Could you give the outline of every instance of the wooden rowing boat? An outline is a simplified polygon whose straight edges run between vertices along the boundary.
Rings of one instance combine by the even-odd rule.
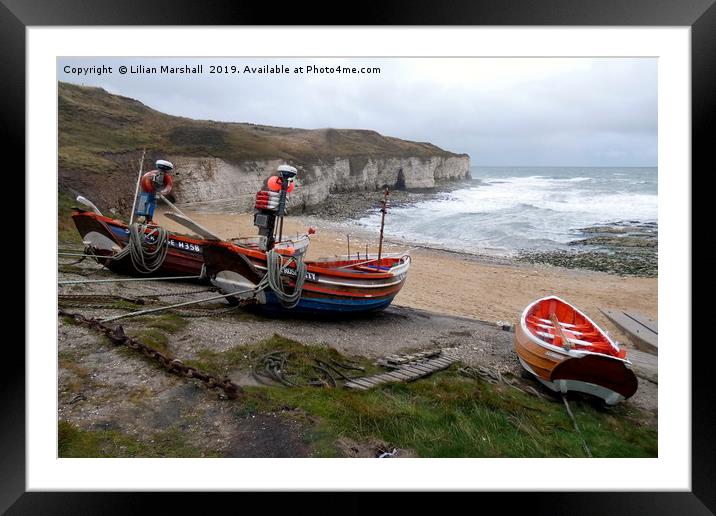
[[[631,369],[631,363],[626,357],[626,350],[620,347],[613,339],[582,312],[557,296],[549,296],[535,301],[526,307],[515,330],[515,341],[516,351],[523,367],[547,387],[556,392],[580,391],[603,399],[608,406],[630,397],[636,392],[638,383],[635,375]]]
[[[263,289],[256,296],[259,308],[270,314],[294,313],[316,315],[355,314],[380,311],[389,306],[404,284],[410,264],[410,257],[406,254],[398,256],[365,257],[361,259],[339,256],[305,262],[305,280],[298,303],[288,309],[270,288]],[[256,287],[268,272],[267,253],[261,249],[259,238],[244,238],[231,241],[215,241],[205,243],[203,251],[207,275],[212,283],[226,293],[243,289],[247,291]],[[305,235],[296,241],[287,240],[276,244],[275,250],[287,257],[304,250],[308,240]],[[281,271],[280,277],[286,290],[291,291],[296,285],[297,266],[293,260],[287,260],[287,264]],[[240,299],[255,295],[252,291],[234,297]]]

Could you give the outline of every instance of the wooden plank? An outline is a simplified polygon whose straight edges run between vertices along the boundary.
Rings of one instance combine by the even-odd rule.
[[[622,311],[600,308],[601,312],[623,331],[627,333],[638,349],[658,355],[658,335],[647,327],[637,322]]]
[[[359,390],[368,390],[368,388],[364,386],[353,381],[352,381],[347,383],[344,385],[347,389],[348,388]]]
[[[424,375],[425,371],[416,367],[415,367],[411,364],[411,365],[402,367],[397,371],[402,372],[406,372],[419,375]]]
[[[441,366],[447,368],[455,362],[446,359],[444,359],[440,358],[442,359],[436,359],[432,362],[434,363]]]
[[[422,364],[415,364],[412,366],[425,374],[429,374],[435,371],[435,369],[426,366]]]
[[[635,374],[640,377],[647,380],[658,384],[658,356],[648,353],[632,349],[627,352],[627,357],[632,363],[632,368]]]
[[[374,385],[371,383],[367,382],[365,378],[361,378],[359,379],[355,379],[351,380],[351,382],[364,387],[367,388],[372,388]]]
[[[641,324],[653,332],[658,335],[658,325],[657,321],[637,312],[624,312],[625,315],[633,319],[637,322]]]
[[[389,374],[396,378],[400,381],[402,381],[406,380],[410,378],[409,376],[396,370],[397,371],[391,371]]]
[[[402,382],[406,379],[404,377],[396,375],[394,375],[391,373],[390,375],[389,373],[389,378],[388,383]]]

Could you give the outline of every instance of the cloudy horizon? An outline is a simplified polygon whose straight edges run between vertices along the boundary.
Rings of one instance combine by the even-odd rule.
[[[374,130],[384,135],[430,143],[453,152],[470,154],[472,166],[657,166],[657,59],[651,58],[135,58],[58,58],[57,69],[59,81],[102,87],[111,93],[131,97],[163,113],[197,119],[312,129],[331,127]],[[308,67],[331,67],[380,68],[380,73],[307,72]],[[153,66],[192,67],[203,63],[203,73],[152,73]],[[227,73],[209,74],[209,65],[236,66]],[[258,73],[265,66],[279,68],[278,73]],[[100,66],[112,67],[112,73],[96,74]],[[130,73],[117,73],[122,65],[127,66]],[[246,65],[256,70],[243,74]]]

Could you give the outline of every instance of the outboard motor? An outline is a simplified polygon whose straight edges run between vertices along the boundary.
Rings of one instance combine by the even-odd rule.
[[[278,242],[282,239],[283,218],[285,210],[287,195],[295,189],[294,179],[297,174],[296,168],[288,165],[280,165],[277,170],[280,176],[272,176],[267,183],[268,190],[257,191],[255,206],[254,225],[258,227],[259,235],[265,238],[264,251],[272,249],[277,241],[275,236],[276,230],[276,219],[280,218]]]
[[[134,218],[140,217],[144,217],[145,222],[151,222],[156,204],[156,194],[166,195],[171,191],[173,183],[172,177],[170,173],[174,168],[172,163],[164,160],[157,160],[155,164],[156,169],[146,173],[142,177],[140,183],[141,191],[137,200],[134,214]]]

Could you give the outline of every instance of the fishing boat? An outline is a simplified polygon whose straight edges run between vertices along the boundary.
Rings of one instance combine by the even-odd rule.
[[[285,165],[278,168],[281,176],[273,176],[268,183],[269,190],[257,192],[254,219],[254,223],[259,229],[259,236],[225,241],[212,241],[204,244],[203,253],[207,276],[213,284],[226,294],[236,293],[230,298],[237,302],[251,298],[262,311],[272,314],[301,314],[322,315],[375,312],[388,307],[404,285],[411,261],[409,254],[387,255],[382,254],[382,238],[387,202],[387,189],[382,204],[383,219],[379,249],[377,254],[335,256],[311,261],[304,260],[310,239],[308,234],[292,239],[283,237],[283,219],[287,194],[292,190],[296,169]]]
[[[125,222],[78,208],[74,208],[72,218],[81,236],[88,255],[94,257],[96,261],[114,272],[133,275],[195,276],[201,275],[204,263],[202,252],[206,240],[192,236],[169,231],[159,226],[150,225],[140,229],[144,235],[136,231],[140,239],[140,255],[132,254],[129,242],[136,242],[136,237],[132,238],[132,227]]]
[[[515,340],[516,352],[523,367],[547,387],[556,392],[578,391],[599,397],[608,405],[613,405],[632,396],[636,392],[638,383],[624,349],[582,312],[567,302],[554,295],[537,300],[526,307],[515,330]]]
[[[172,179],[170,172],[174,167],[169,161],[157,160],[155,170],[142,174],[141,165],[131,218],[129,223],[103,215],[92,202],[81,196],[76,200],[89,209],[73,208],[72,218],[85,246],[85,255],[93,257],[96,261],[114,272],[133,275],[188,276],[202,276],[204,264],[202,250],[208,240],[219,239],[194,222],[191,227],[200,237],[169,231],[154,222],[153,216],[157,198],[161,199],[174,209],[179,211],[165,196],[171,191]],[[180,212],[166,215],[185,225],[193,223]]]
[[[360,258],[344,256],[297,262],[296,240],[284,240],[268,252],[261,250],[258,243],[248,238],[230,242],[212,242],[204,246],[204,258],[208,275],[211,282],[225,293],[240,292],[234,297],[239,300],[254,297],[261,310],[268,313],[295,313],[321,315],[336,313],[359,313],[380,311],[389,306],[404,284],[410,264],[410,255],[392,256],[382,256],[379,261],[376,255]],[[256,291],[263,279],[277,269],[277,284]],[[301,294],[294,299],[284,299],[284,294],[297,292]],[[299,271],[303,276],[303,281],[297,281]]]

